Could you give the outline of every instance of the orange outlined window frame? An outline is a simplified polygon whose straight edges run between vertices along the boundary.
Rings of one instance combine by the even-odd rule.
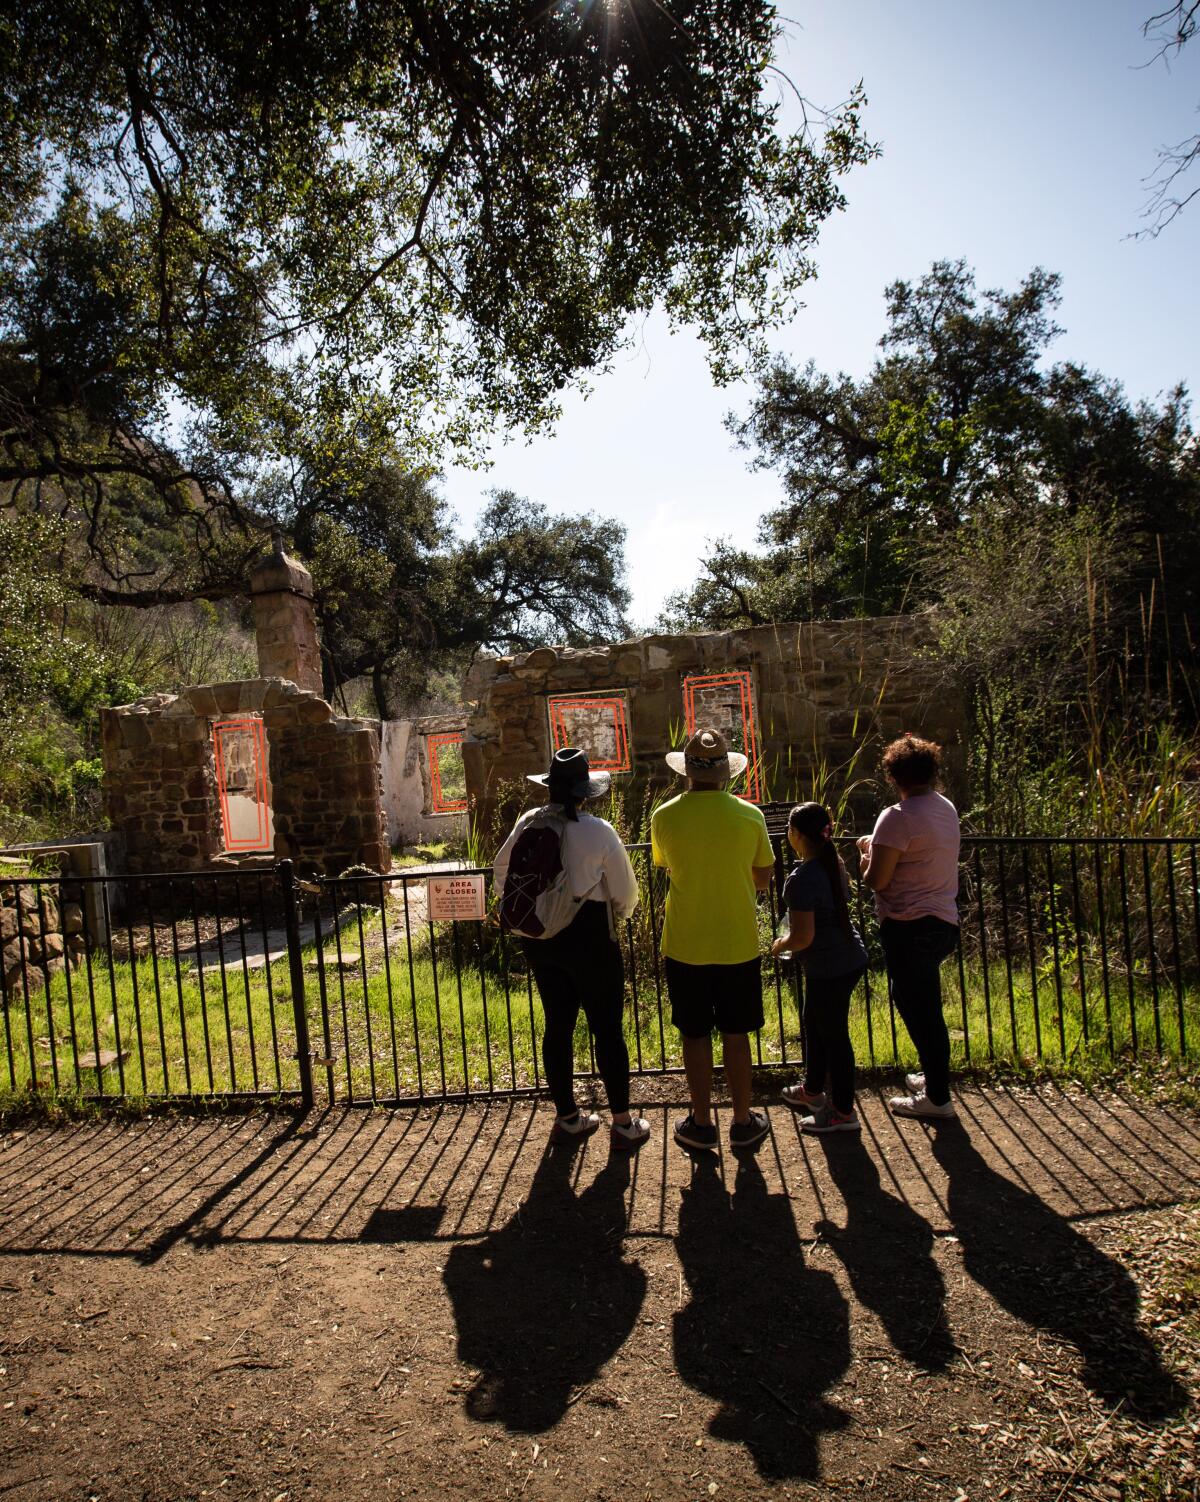
[[[450,746],[461,746],[465,740],[462,732],[443,732],[426,735],[426,751],[430,775],[431,811],[435,814],[450,814],[464,812],[469,806],[465,794],[461,799],[444,797],[442,790],[440,759],[444,749]]]
[[[612,759],[590,759],[591,770],[620,774],[632,772],[629,738],[627,706],[624,694],[567,694],[547,696],[551,735],[551,750],[555,751],[573,744],[563,711],[563,706],[610,711],[613,719],[615,755]]]
[[[225,850],[232,853],[273,850],[273,839],[270,827],[267,785],[267,751],[264,722],[260,717],[251,716],[213,722],[212,728],[216,777],[220,804]],[[226,786],[222,742],[223,736],[234,731],[249,731],[253,743],[255,762],[255,793],[258,818],[258,827],[255,836],[248,840],[235,840],[230,832],[232,826]]]
[[[683,679],[683,702],[686,730],[690,738],[697,728],[695,692],[698,687],[712,687],[728,684],[737,686],[740,694],[744,752],[748,758],[745,792],[738,795],[754,803],[762,802],[759,754],[751,672],[747,670],[736,670],[723,673],[690,675]]]

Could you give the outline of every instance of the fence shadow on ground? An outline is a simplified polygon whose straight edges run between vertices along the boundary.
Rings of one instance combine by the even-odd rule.
[[[149,1267],[179,1247],[444,1243],[443,1279],[457,1325],[459,1358],[481,1373],[465,1398],[469,1415],[536,1434],[556,1423],[577,1394],[620,1349],[638,1317],[646,1287],[637,1243],[674,1244],[682,1277],[673,1328],[675,1366],[683,1380],[719,1404],[711,1432],[746,1445],[763,1476],[814,1476],[819,1435],[845,1420],[823,1397],[849,1364],[852,1300],[877,1314],[892,1351],[927,1372],[959,1360],[936,1242],[957,1236],[965,1274],[1007,1312],[1079,1350],[1083,1379],[1102,1400],[1152,1416],[1174,1411],[1184,1398],[1137,1324],[1137,1287],[1122,1265],[1096,1248],[1076,1222],[1196,1198],[1200,1184],[1200,1133],[1191,1117],[1123,1098],[1049,1085],[1036,1092],[970,1088],[960,1093],[961,1122],[933,1130],[892,1118],[878,1095],[862,1095],[863,1138],[807,1139],[786,1108],[772,1108],[773,1134],[757,1158],[689,1161],[670,1142],[671,1107],[647,1106],[655,1136],[637,1157],[608,1156],[597,1137],[573,1155],[543,1150],[551,1113],[525,1101],[398,1112],[344,1110],[42,1127],[0,1138],[0,1257],[59,1255],[127,1258]]]

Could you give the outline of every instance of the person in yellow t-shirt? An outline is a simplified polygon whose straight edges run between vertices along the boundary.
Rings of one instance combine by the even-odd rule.
[[[755,895],[769,888],[774,862],[764,816],[756,806],[725,791],[729,779],[746,769],[746,756],[729,750],[723,736],[714,729],[697,729],[682,752],[670,752],[665,759],[673,771],[687,779],[687,791],[656,809],[651,825],[653,863],[668,870],[670,880],[661,945],[674,1026],[680,1031],[692,1109],[674,1128],[675,1141],[688,1148],[715,1150],[718,1135],[711,1116],[714,1028],[722,1034],[725,1072],[733,1106],[730,1146],[752,1147],[770,1131],[766,1114],[751,1109],[751,1057],[749,1034],[763,1025],[761,966]]]

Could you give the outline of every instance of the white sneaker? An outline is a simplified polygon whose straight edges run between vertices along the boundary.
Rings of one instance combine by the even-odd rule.
[[[612,1123],[610,1130],[610,1146],[614,1149],[628,1151],[639,1147],[649,1138],[651,1131],[650,1122],[643,1117],[635,1115],[625,1124]]]
[[[597,1130],[600,1124],[600,1118],[596,1113],[579,1110],[567,1117],[556,1117],[551,1134],[551,1140],[560,1143],[572,1143],[579,1142]]]
[[[923,1094],[925,1090],[926,1079],[923,1071],[905,1074],[905,1086],[912,1094]]]
[[[895,1116],[910,1118],[953,1119],[957,1116],[953,1104],[949,1102],[943,1105],[937,1105],[930,1101],[922,1090],[906,1096],[893,1097],[889,1102],[890,1109]]]

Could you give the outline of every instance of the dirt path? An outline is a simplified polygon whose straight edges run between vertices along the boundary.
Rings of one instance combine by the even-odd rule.
[[[1047,1087],[1038,1092],[967,1090],[961,1124],[934,1130],[893,1121],[877,1098],[865,1097],[863,1139],[808,1140],[784,1107],[772,1108],[773,1134],[756,1155],[694,1163],[669,1144],[670,1108],[649,1107],[655,1138],[637,1159],[610,1158],[602,1136],[574,1156],[543,1153],[550,1113],[525,1103],[392,1113],[363,1111],[36,1128],[0,1139],[0,1498],[331,1498],[589,1498],[644,1502],[827,1495],[933,1499],[1196,1496],[1200,1343],[1195,1308],[1200,1212],[1200,1122],[1127,1100]]]

